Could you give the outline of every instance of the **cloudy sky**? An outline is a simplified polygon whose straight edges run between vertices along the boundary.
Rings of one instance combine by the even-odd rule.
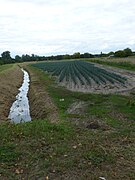
[[[0,0],[0,55],[4,50],[9,50],[12,56],[19,54],[19,55],[26,54],[48,55],[57,54],[71,54],[75,52],[79,52],[83,53],[85,52],[96,53],[114,51],[128,47],[135,51],[135,0]]]

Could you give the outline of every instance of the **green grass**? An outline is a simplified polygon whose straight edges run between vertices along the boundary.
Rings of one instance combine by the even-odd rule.
[[[11,143],[8,144],[7,144],[4,146],[0,147],[0,155],[1,159],[0,157],[0,163],[8,163],[12,162],[13,163],[17,158],[18,156],[19,158],[20,153],[17,153],[15,149],[16,149],[16,145]]]
[[[33,164],[35,161],[38,165],[38,160],[41,164],[41,166],[45,166],[47,168],[53,161],[57,160],[58,157],[64,155],[64,153],[68,151],[68,140],[73,136],[74,132],[73,128],[67,124],[58,124],[60,125],[51,124],[47,121],[46,120],[43,120],[39,121],[35,121],[23,124],[2,124],[0,127],[1,140],[0,143],[0,162],[2,163],[1,172],[3,175],[2,170],[3,172],[6,167],[8,173],[14,174],[12,178],[16,175],[12,172],[10,172],[10,168],[12,168],[13,169],[21,166],[21,169],[29,169],[34,168]],[[46,175],[48,169],[46,171],[45,169]],[[16,166],[15,164],[17,164],[17,167]]]
[[[10,68],[13,67],[13,64],[8,64],[6,65],[0,65],[0,72],[1,72]]]
[[[135,115],[134,107],[135,95],[133,94],[128,96],[116,95],[88,94],[72,92],[62,87],[58,87],[54,81],[46,74],[40,70],[30,67],[33,72],[39,77],[39,81],[41,81],[56,105],[57,105],[61,119],[59,124],[52,124],[46,120],[36,120],[27,123],[17,124],[4,123],[0,125],[0,160],[0,172],[2,179],[45,179],[47,175],[51,179],[98,179],[101,175],[107,179],[135,179],[135,159],[134,161],[135,153],[135,123],[134,119]],[[71,114],[67,114],[67,110],[73,102],[78,102],[80,101],[84,101],[87,105],[80,114],[75,113]],[[92,122],[93,118],[109,128],[105,131],[103,128],[95,129],[90,129],[85,126],[85,122],[88,124]],[[60,101],[60,99],[64,99],[64,101]],[[76,118],[76,122],[72,120]]]
[[[52,179],[58,178],[64,173],[73,172],[79,170],[78,175],[82,178],[89,176],[97,179],[100,174],[100,170],[102,173],[102,165],[105,170],[108,166],[115,167],[118,159],[120,159],[118,152],[127,159],[130,155],[134,156],[134,152],[132,155],[128,149],[128,143],[125,147],[127,149],[122,151],[122,147],[117,147],[117,140],[122,143],[122,139],[126,137],[128,134],[122,135],[115,132],[109,133],[106,137],[106,133],[101,131],[90,131],[86,129],[85,130],[77,128],[68,123],[55,125],[43,120],[39,121],[35,121],[24,124],[20,124],[16,125],[12,124],[4,124],[0,126],[1,140],[0,152],[1,158],[1,164],[0,173],[2,177],[13,179],[27,178],[31,179],[35,177],[40,178],[44,178],[48,175]],[[132,151],[133,149],[134,136],[130,137],[130,145],[132,145]],[[109,177],[109,171],[105,173],[105,177]],[[113,151],[113,147],[117,149],[117,153]],[[71,175],[73,178],[73,174],[69,174],[69,179]],[[131,169],[132,175],[134,173]],[[128,177],[126,172],[126,177]]]
[[[134,120],[135,114],[134,108],[135,106],[135,94],[133,93],[129,96],[118,95],[108,94],[110,95],[97,94],[74,92],[70,91],[63,87],[57,86],[54,82],[54,78],[52,79],[49,78],[48,74],[46,74],[42,71],[31,67],[38,75],[42,81],[43,81],[48,92],[57,106],[59,110],[59,112],[62,118],[71,117],[82,117],[85,115],[81,114],[80,115],[76,114],[68,114],[66,113],[71,104],[77,101],[77,102],[82,101],[88,103],[88,106],[85,111],[86,114],[93,115],[100,118],[104,118],[109,115],[111,117],[110,113],[113,111],[115,112],[116,110],[116,114],[121,114],[129,120]],[[61,99],[65,99],[62,102]]]

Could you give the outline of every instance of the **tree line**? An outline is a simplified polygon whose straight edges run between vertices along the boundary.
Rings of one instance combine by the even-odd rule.
[[[40,56],[32,54],[32,55],[25,54],[25,55],[23,54],[22,56],[16,55],[15,58],[12,58],[10,54],[10,51],[5,51],[1,54],[0,61],[0,65],[5,64],[18,62],[22,62],[39,61],[55,60],[59,60],[74,59],[86,58],[105,57],[113,58],[118,57],[123,57],[134,56],[135,54],[135,52],[131,52],[133,51],[129,48],[127,48],[123,50],[119,50],[115,52],[112,51],[108,53],[102,53],[102,52],[99,54],[92,54],[87,52],[87,53],[80,54],[82,53],[78,52],[77,52],[72,55],[67,54],[63,55],[57,55],[53,56],[55,55],[49,56]]]

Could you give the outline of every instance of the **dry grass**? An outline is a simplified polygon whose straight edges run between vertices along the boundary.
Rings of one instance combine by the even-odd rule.
[[[13,65],[15,66],[11,66],[11,68],[5,69],[0,74],[0,96],[1,94],[0,103],[0,121],[4,121],[8,116],[10,108],[18,92],[18,89],[21,85],[23,77],[23,75],[20,69],[17,65]]]
[[[31,68],[28,67],[26,68],[30,75],[30,86],[29,97],[30,107],[31,115],[32,119],[42,119],[46,118],[50,120],[52,122],[58,122],[58,110],[54,104],[52,100],[48,94],[46,90],[46,88],[44,84],[44,81],[38,77],[34,70]]]
[[[135,64],[135,58],[133,55],[133,57],[119,58],[99,58],[100,60],[114,62],[128,62],[134,64]],[[97,57],[96,60],[98,60]]]

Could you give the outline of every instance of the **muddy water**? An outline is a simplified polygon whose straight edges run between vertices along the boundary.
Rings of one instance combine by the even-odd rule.
[[[18,90],[20,91],[18,95],[16,96],[16,100],[12,105],[10,109],[10,112],[8,117],[11,121],[12,122],[16,123],[25,122],[31,121],[30,113],[29,102],[27,95],[28,94],[29,86],[30,78],[29,80],[29,75],[25,70],[21,69],[22,70],[24,74],[24,78],[23,83],[20,89]]]

